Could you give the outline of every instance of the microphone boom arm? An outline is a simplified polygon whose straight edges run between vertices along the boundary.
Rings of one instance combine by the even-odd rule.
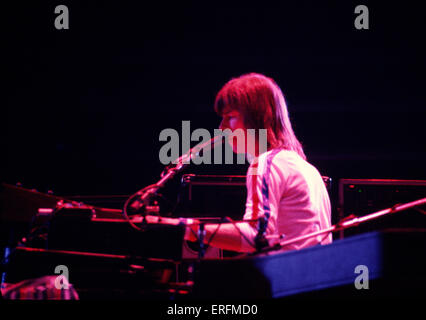
[[[190,164],[190,160],[195,156],[199,156],[200,150],[208,150],[212,148],[218,142],[222,142],[223,135],[219,135],[214,137],[206,142],[202,142],[198,144],[192,148],[186,153],[180,157],[173,161],[174,166],[169,166],[162,172],[160,180],[154,184],[151,185],[140,190],[133,196],[131,198],[138,196],[138,198],[132,205],[133,208],[138,210],[144,206],[150,198],[158,192],[168,181],[173,179],[175,175],[181,171],[185,168]]]

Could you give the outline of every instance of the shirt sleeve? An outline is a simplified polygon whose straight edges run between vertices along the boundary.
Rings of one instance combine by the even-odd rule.
[[[219,225],[215,224],[207,224],[205,228],[206,232],[206,240],[210,245],[227,250],[231,250],[243,252],[254,252],[256,249],[255,242],[255,238],[258,233],[258,218],[263,217],[267,217],[266,235],[277,234],[277,219],[283,187],[283,171],[275,161],[273,161],[276,152],[269,152],[255,159],[249,168],[246,179],[247,187],[247,193],[246,208],[244,216],[244,220],[252,220],[249,222],[227,223]]]
[[[277,152],[268,152],[265,157],[259,157],[250,167],[247,173],[247,196],[244,220],[253,220],[248,224],[257,231],[258,225],[257,219],[262,217],[266,218],[267,222],[266,235],[277,234],[277,221],[280,202],[285,189],[285,173],[282,167],[278,166],[278,161],[274,161]]]

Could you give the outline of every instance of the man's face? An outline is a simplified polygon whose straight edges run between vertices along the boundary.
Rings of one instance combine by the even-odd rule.
[[[226,112],[222,116],[222,120],[219,127],[222,130],[229,129],[233,131],[237,129],[241,129],[245,130],[245,127],[243,122],[243,118],[240,112],[235,110],[234,110]]]
[[[225,130],[227,129],[233,131],[228,137],[227,142],[232,146],[234,153],[246,153],[246,129],[244,123],[242,114],[238,111],[234,110],[223,113],[222,120],[218,129]]]

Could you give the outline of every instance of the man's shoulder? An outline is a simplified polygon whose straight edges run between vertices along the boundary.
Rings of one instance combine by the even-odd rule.
[[[286,163],[305,163],[306,161],[301,158],[296,152],[288,150],[282,149],[273,149],[261,155],[259,161],[260,162],[262,163],[266,161],[275,164],[280,164],[282,165]]]
[[[267,167],[279,168],[281,172],[283,170],[287,171],[288,167],[292,167],[292,164],[297,162],[301,160],[304,161],[298,154],[292,151],[287,150],[283,149],[272,149],[260,155],[251,162],[248,172],[248,174],[263,175],[268,169]]]

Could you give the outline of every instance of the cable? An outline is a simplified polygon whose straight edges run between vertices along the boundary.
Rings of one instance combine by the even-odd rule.
[[[321,238],[321,240],[319,242],[320,245],[330,234],[331,233],[333,232],[330,231],[326,233],[325,233],[323,238]]]
[[[212,241],[223,223],[232,223],[232,224],[234,227],[239,233],[242,238],[254,249],[256,249],[256,247],[254,243],[250,240],[247,237],[236,224],[238,223],[229,217],[225,217],[222,219],[226,221],[218,223],[216,228],[213,232],[208,241],[206,245],[209,246]],[[194,236],[198,239],[198,236],[196,232],[191,228],[190,229],[191,231]],[[247,223],[249,222],[248,220]]]
[[[216,234],[220,228],[222,224],[222,222],[218,223],[218,224],[216,228],[210,237],[206,245],[206,247],[209,247],[211,242],[214,238]]]
[[[237,230],[240,234],[252,248],[257,250],[256,245],[247,238],[246,236],[237,225],[237,224],[234,220],[229,217],[225,217],[225,219],[229,220]],[[246,222],[249,223],[249,221]]]

